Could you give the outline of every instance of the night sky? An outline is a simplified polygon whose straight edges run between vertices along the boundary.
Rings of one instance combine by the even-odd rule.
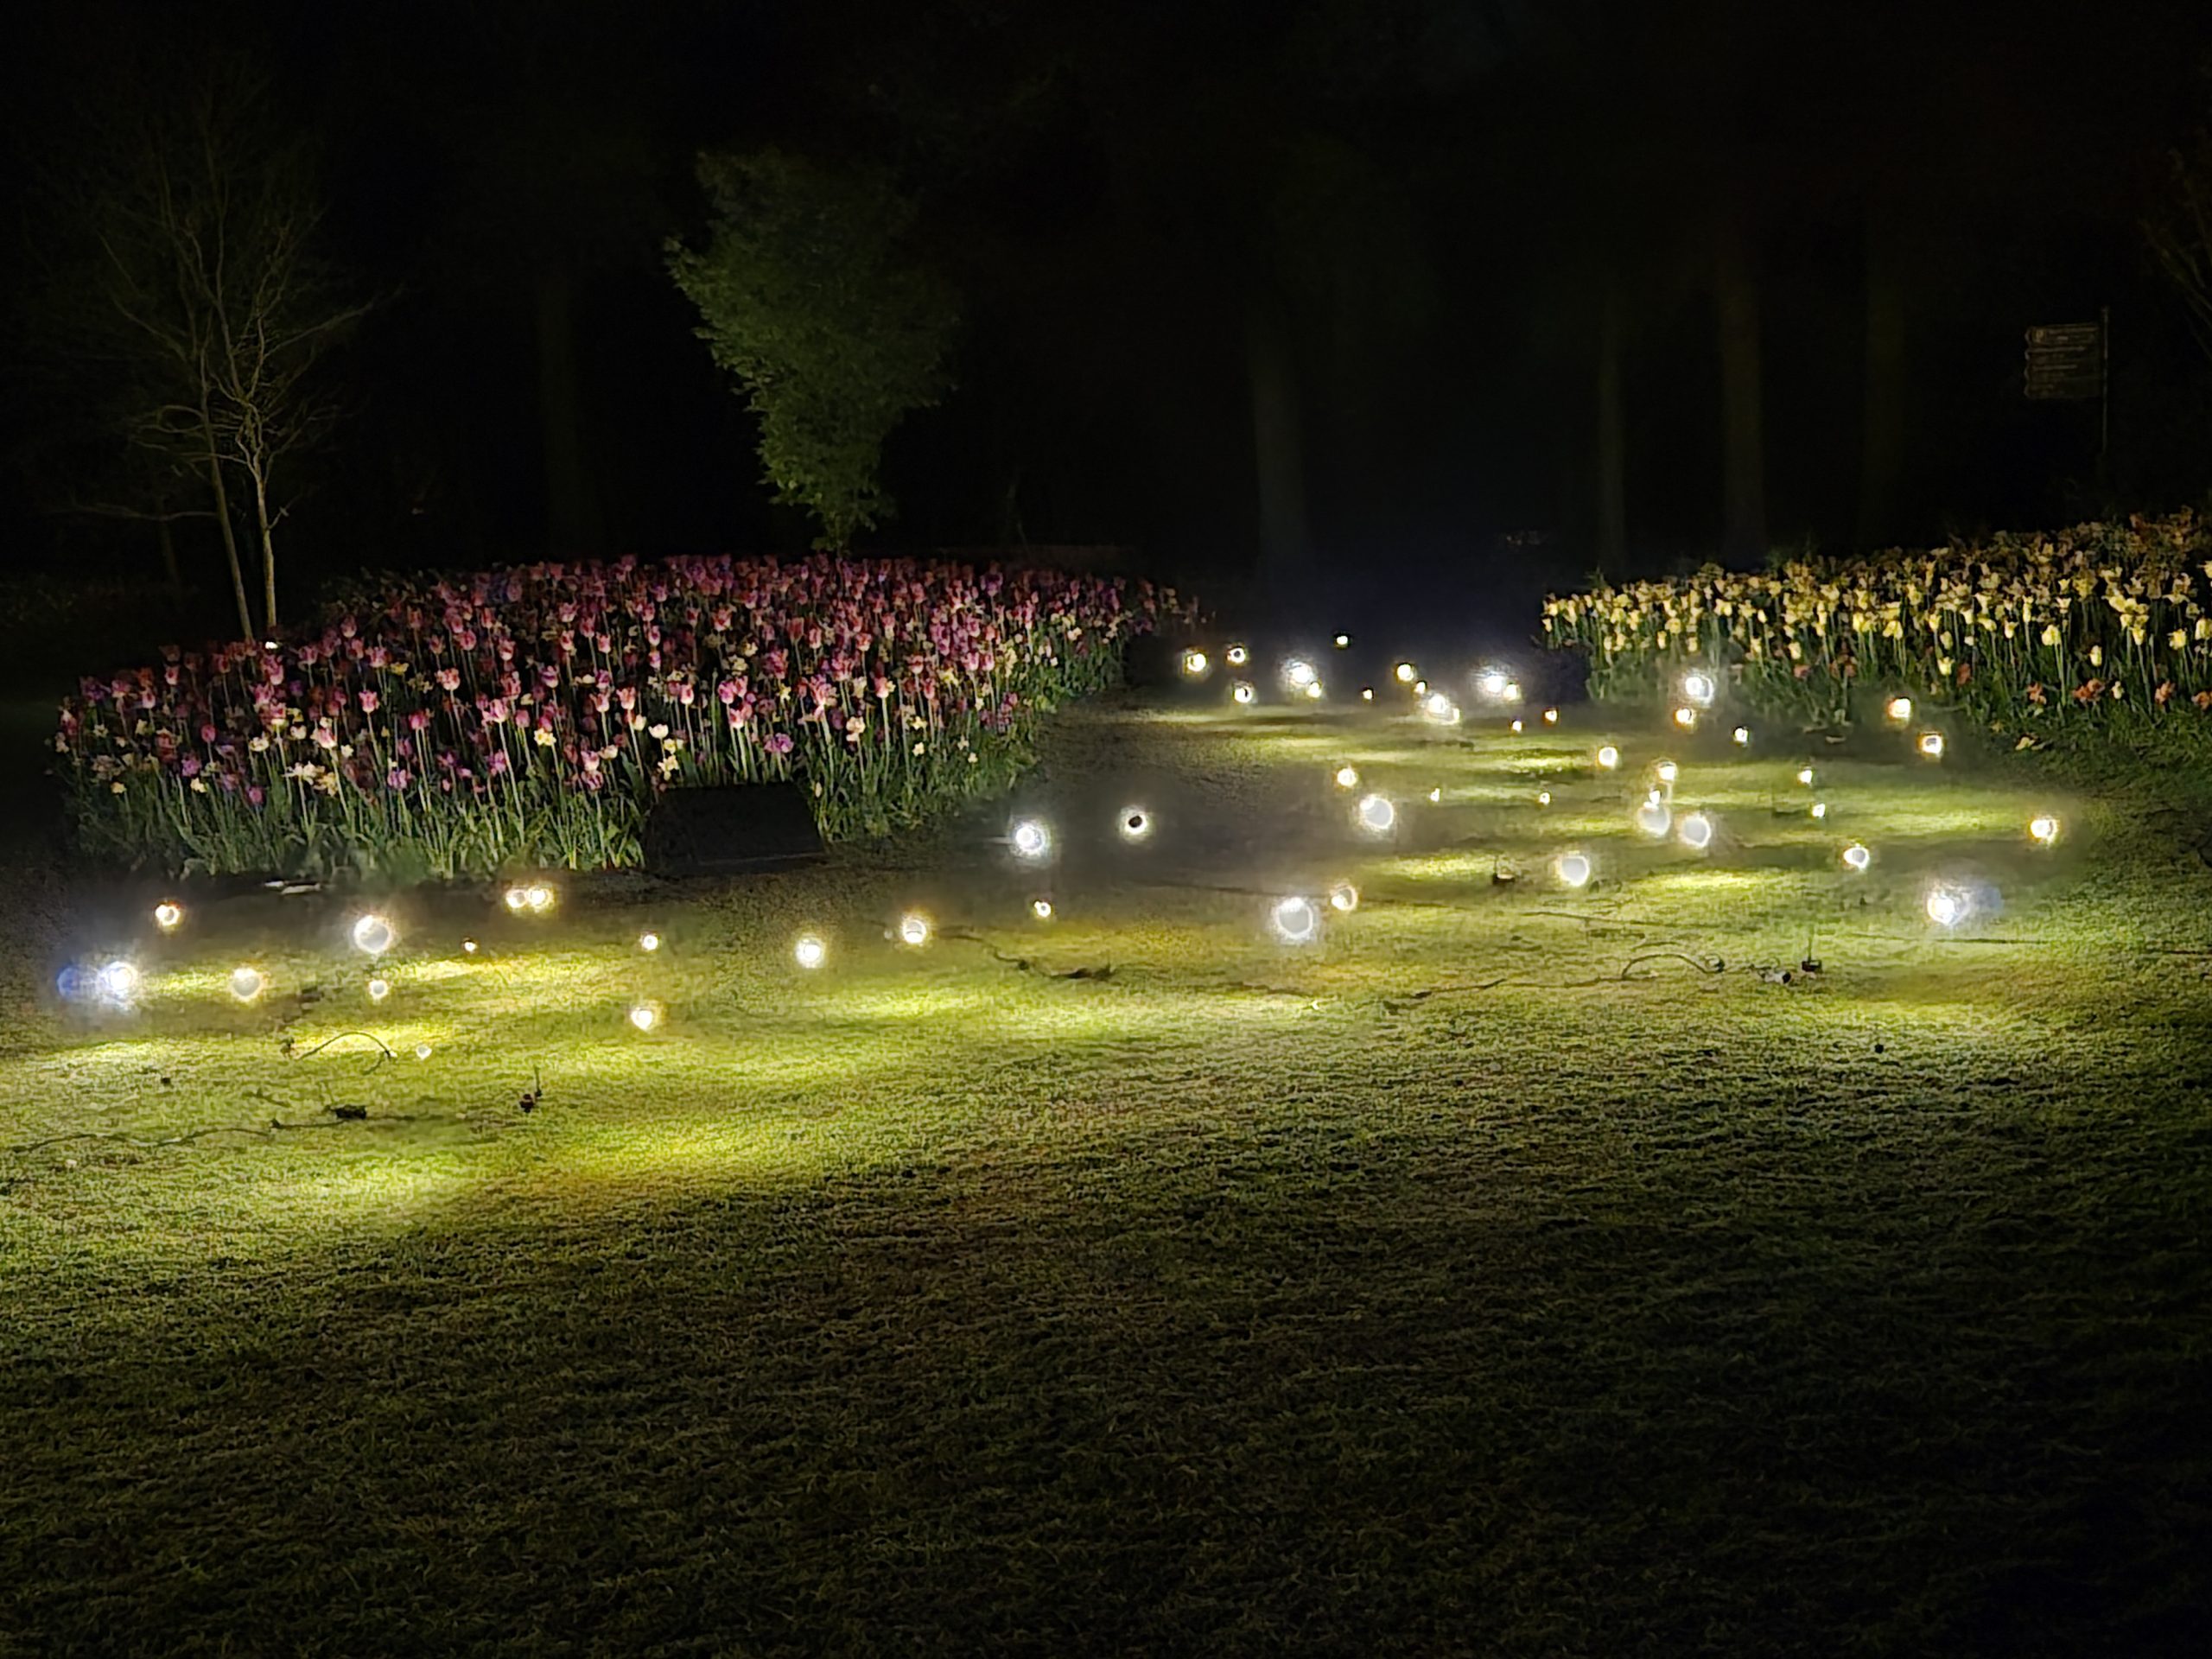
[[[747,415],[707,356],[661,249],[702,224],[697,152],[763,146],[888,163],[923,204],[916,248],[957,287],[963,319],[952,395],[893,437],[886,472],[901,512],[868,547],[1124,543],[1154,568],[1236,593],[1259,564],[1253,344],[1262,321],[1294,416],[1314,591],[1372,603],[1427,582],[1512,601],[1582,575],[1608,550],[1598,503],[1597,384],[1608,317],[1618,367],[1626,545],[1605,562],[1633,574],[1709,556],[1725,543],[1715,247],[1755,302],[1766,543],[1839,550],[2178,505],[2212,482],[2212,376],[2137,228],[2171,148],[2212,113],[2212,21],[2197,3],[1806,6],[1603,0],[1311,0],[1303,5],[799,3],[132,4],[41,5],[5,69],[16,269],[35,266],[41,179],[69,174],[76,123],[220,50],[255,54],[322,154],[329,251],[383,307],[333,371],[352,408],[287,531],[302,582],[360,569],[584,553],[803,548],[804,520],[766,501]],[[19,569],[151,569],[143,528],[58,517],[53,394],[11,374],[4,409],[6,558]],[[2023,327],[2094,316],[2113,315],[2113,458],[2100,479],[2091,406],[2028,404],[2019,382]],[[1866,460],[1869,309],[1878,289],[1904,342],[1891,401],[1898,459],[1875,488]]]

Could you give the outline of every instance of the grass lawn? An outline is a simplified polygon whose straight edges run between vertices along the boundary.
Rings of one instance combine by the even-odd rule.
[[[130,1135],[0,1152],[0,1652],[201,1653],[2202,1653],[2212,1618],[2211,874],[2172,815],[2044,789],[2014,763],[1922,762],[1899,737],[1810,757],[1790,740],[1661,739],[1656,721],[1582,709],[1529,737],[1348,715],[1124,709],[1069,715],[1022,798],[1054,823],[1059,859],[1041,876],[992,842],[1007,819],[788,878],[683,888],[572,887],[540,921],[459,898],[395,903],[401,944],[379,967],[345,948],[348,911],[302,897],[199,904],[162,939],[145,908],[18,870],[1,956],[0,1147],[89,1129]],[[130,948],[145,976],[130,1011],[64,1009],[42,992],[64,959]],[[1637,838],[1628,814],[1662,753],[1681,762],[1675,809],[1714,814],[1708,852]],[[1269,936],[1269,902],[1348,879],[1361,899],[1303,947]],[[1352,804],[1369,787],[1400,803],[1394,837],[1361,837]],[[1951,934],[1923,909],[1937,879],[1976,901]],[[884,937],[910,904],[939,930],[920,951]],[[1563,889],[1550,861],[1572,848],[1594,858],[1593,886]],[[250,1007],[226,989],[244,961],[270,981]],[[789,951],[806,929],[830,945],[812,975]],[[2024,826],[2049,808],[2066,832],[2038,849]],[[276,1118],[283,1130],[140,1142]],[[1144,842],[1115,834],[1128,804],[1153,815]]]

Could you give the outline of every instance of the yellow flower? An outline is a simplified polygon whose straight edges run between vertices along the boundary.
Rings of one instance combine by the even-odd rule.
[[[2043,629],[2040,638],[2040,643],[2046,647],[2057,647],[2061,640],[2060,632],[2056,625],[2048,625]]]
[[[2101,666],[2103,659],[2103,652],[2101,645],[2093,645],[2089,652],[2089,662],[2092,666]]]
[[[2171,650],[2179,651],[2185,648],[2189,641],[2188,631],[2177,628],[2169,634],[2167,644]]]

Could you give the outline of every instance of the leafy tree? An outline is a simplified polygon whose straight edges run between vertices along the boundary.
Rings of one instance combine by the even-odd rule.
[[[109,508],[165,523],[205,512],[219,527],[242,631],[254,631],[238,531],[243,521],[258,556],[263,621],[273,629],[279,615],[275,531],[287,512],[293,463],[323,438],[339,412],[321,365],[365,314],[313,249],[323,208],[307,149],[276,118],[266,83],[250,65],[224,60],[87,136],[46,192],[54,232],[41,298],[31,308],[37,353],[79,423],[128,453],[101,468],[124,500]]]
[[[947,383],[943,365],[957,322],[951,291],[911,250],[915,204],[880,170],[824,165],[778,150],[702,156],[698,173],[713,207],[709,238],[702,250],[672,238],[667,247],[673,279],[703,318],[699,331],[717,364],[737,378],[760,425],[760,458],[779,502],[804,507],[821,527],[816,545],[839,548],[895,510],[879,478],[882,444],[907,412],[932,406]]]

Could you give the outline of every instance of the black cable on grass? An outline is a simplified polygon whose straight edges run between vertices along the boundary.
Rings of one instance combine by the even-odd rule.
[[[429,1121],[424,1114],[382,1115],[372,1119],[365,1108],[333,1107],[330,1121],[286,1122],[275,1118],[261,1125],[225,1124],[207,1125],[172,1136],[147,1137],[120,1131],[77,1131],[11,1145],[6,1150],[20,1156],[55,1145],[79,1141],[113,1141],[143,1148],[163,1148],[189,1144],[215,1135],[238,1135],[266,1138],[279,1133],[342,1128],[352,1123],[372,1121],[385,1123]]]
[[[371,1069],[388,1060],[396,1060],[397,1057],[393,1051],[380,1039],[371,1033],[358,1031],[340,1033],[306,1050],[296,1050],[293,1039],[288,1037],[284,1040],[282,1052],[287,1059],[297,1060],[310,1058],[335,1044],[349,1038],[360,1038],[372,1043],[378,1052],[378,1058]]]
[[[1661,950],[1644,953],[1630,958],[1623,966],[1618,977],[1624,980],[1631,978],[1631,969],[1646,962],[1669,960],[1683,962],[1707,975],[1717,975],[1726,971],[1726,959],[1716,957],[1708,960],[1677,951]],[[1642,977],[1656,977],[1647,974]]]
[[[984,950],[996,960],[1022,972],[1049,979],[1063,981],[1105,982],[1113,979],[1115,969],[1110,963],[1099,967],[1084,966],[1067,970],[1050,971],[1039,969],[1031,958],[1007,955],[980,935],[965,930],[944,930],[938,936],[945,939],[973,944]]]

